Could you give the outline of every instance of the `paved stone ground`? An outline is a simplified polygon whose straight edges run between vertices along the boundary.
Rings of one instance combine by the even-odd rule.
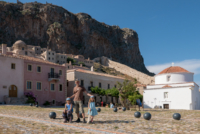
[[[170,134],[182,134],[186,133],[195,134],[200,134],[200,111],[178,110],[145,110],[140,112],[143,114],[146,112],[150,112],[152,115],[151,121],[144,120],[142,116],[140,119],[134,117],[134,111],[129,110],[124,112],[119,110],[117,113],[113,112],[111,108],[100,108],[102,109],[98,116],[94,118],[95,124],[89,124],[77,123],[73,122],[72,124],[66,123],[64,124],[61,116],[64,108],[39,108],[27,106],[0,106],[0,133],[25,133],[29,134],[34,133],[49,133],[47,134],[56,133],[60,134],[65,133],[123,133],[127,133],[134,134],[132,133],[147,134],[145,133],[159,134],[163,133]],[[173,113],[179,112],[182,116],[180,121],[173,120],[172,117]],[[57,117],[55,120],[49,119],[48,114],[52,111],[57,112]],[[74,113],[74,121],[78,117]],[[87,112],[87,108],[85,108],[85,112]]]

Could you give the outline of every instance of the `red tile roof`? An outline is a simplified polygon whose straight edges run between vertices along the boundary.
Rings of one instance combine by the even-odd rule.
[[[158,74],[172,73],[178,73],[181,72],[179,73],[184,72],[190,73],[190,72],[178,66],[172,66],[170,67],[165,69],[159,73]]]
[[[64,67],[60,65],[52,62],[47,61],[37,58],[27,56],[21,55],[8,55],[2,54],[4,55],[1,54],[0,56],[8,57],[13,58],[22,59],[27,61],[31,61],[38,62],[46,64],[54,65],[62,67]]]
[[[96,72],[87,70],[79,69],[72,69],[67,71],[68,72],[74,72],[75,71],[85,73],[96,75],[109,77],[121,79],[125,80],[123,79],[126,79],[118,76],[115,76],[107,74]]]
[[[173,86],[166,85],[161,88],[164,88],[171,87]]]
[[[143,90],[146,90],[159,89],[164,88],[171,88],[171,89],[175,88],[184,87],[196,87],[192,85],[183,85],[181,86],[176,86],[170,87],[172,86],[167,87],[163,87],[159,88],[161,87],[151,88],[147,88]]]

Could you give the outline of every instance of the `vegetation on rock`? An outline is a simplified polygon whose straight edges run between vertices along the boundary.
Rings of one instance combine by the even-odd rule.
[[[68,64],[70,60],[73,65],[75,62],[76,62],[73,58],[69,57],[67,58],[67,62]]]
[[[61,7],[55,5],[38,3],[39,2],[23,3],[20,2],[16,3],[10,3],[0,2],[0,24],[1,28],[0,39],[0,43],[6,43],[8,47],[12,46],[15,41],[19,40],[23,40],[26,44],[43,46],[60,53],[69,53],[77,55],[82,55],[85,57],[89,57],[92,59],[103,56],[110,57],[115,61],[125,64],[137,70],[150,75],[154,75],[147,70],[144,64],[144,61],[139,49],[138,38],[138,34],[134,30],[126,28],[121,29],[117,26],[110,26],[103,23],[97,21],[89,15],[85,13],[80,13],[74,14]],[[101,71],[107,71],[106,67],[105,69]]]

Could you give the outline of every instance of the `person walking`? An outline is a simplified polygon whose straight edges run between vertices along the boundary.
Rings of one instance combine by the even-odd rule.
[[[79,107],[82,114],[83,118],[83,123],[86,123],[84,111],[83,104],[83,93],[84,93],[89,96],[93,96],[91,94],[87,93],[86,89],[82,86],[80,85],[78,84],[80,84],[79,79],[76,79],[75,82],[76,85],[73,90],[73,95],[70,97],[68,98],[74,98],[75,111],[77,115],[78,119],[76,120],[77,124],[79,121],[80,123]]]
[[[91,115],[91,120],[88,122],[93,123],[94,116],[98,115],[95,105],[95,101],[94,96],[90,96],[89,102],[88,105],[88,115],[90,115],[88,118],[88,120]]]

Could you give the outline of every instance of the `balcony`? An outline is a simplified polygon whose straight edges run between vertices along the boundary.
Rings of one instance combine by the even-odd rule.
[[[59,81],[60,81],[60,75],[57,73],[48,73],[48,81],[54,81],[52,80]]]

